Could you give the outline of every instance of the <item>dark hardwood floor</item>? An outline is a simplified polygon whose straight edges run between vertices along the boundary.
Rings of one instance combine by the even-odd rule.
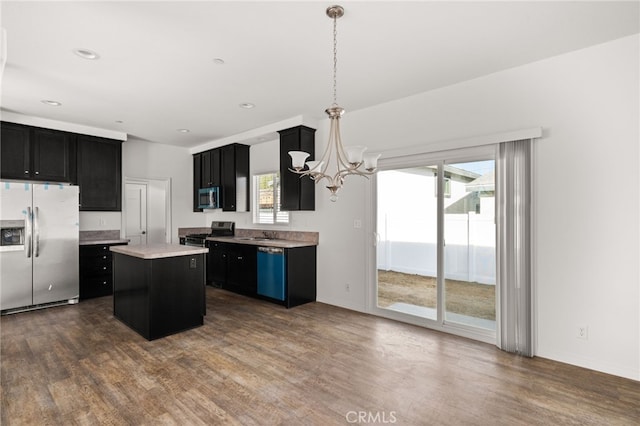
[[[207,287],[207,313],[204,326],[172,336],[149,342],[112,317],[112,297],[89,300],[79,304],[1,317],[1,425],[31,424],[36,425],[211,425],[216,424],[271,425],[397,424],[402,425],[617,425],[637,425],[640,414],[640,383],[539,358],[529,359],[507,354],[490,345],[317,303],[289,309]]]

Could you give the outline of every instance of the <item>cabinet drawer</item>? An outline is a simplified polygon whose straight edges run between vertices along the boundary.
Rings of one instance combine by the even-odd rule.
[[[110,245],[103,244],[101,245],[92,245],[80,246],[80,257],[87,257],[105,255],[111,256]]]
[[[80,263],[80,276],[91,276],[96,275],[111,274],[112,270],[112,263],[110,259],[109,261],[105,262],[94,262],[86,263],[84,262]]]
[[[112,277],[109,273],[108,275],[99,275],[88,277],[81,277],[80,294],[80,298],[84,299],[109,295],[113,293]]]

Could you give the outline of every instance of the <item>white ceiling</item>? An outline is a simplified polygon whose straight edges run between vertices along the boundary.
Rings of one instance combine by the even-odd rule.
[[[127,133],[132,138],[187,147],[192,147],[295,117],[324,118],[324,109],[332,103],[332,21],[324,13],[331,2],[208,1],[190,2],[1,2],[1,26],[7,30],[7,60],[2,79],[1,108],[11,113],[44,118]],[[419,2],[342,2],[346,15],[338,21],[338,102],[348,112],[459,82],[640,32],[638,2]],[[72,54],[74,47],[95,50],[101,58],[92,62]],[[51,107],[40,102],[45,99],[60,101],[63,106]],[[238,107],[245,101],[257,105],[252,110]],[[215,63],[213,58],[223,58],[223,66]],[[190,133],[176,132],[185,127]]]

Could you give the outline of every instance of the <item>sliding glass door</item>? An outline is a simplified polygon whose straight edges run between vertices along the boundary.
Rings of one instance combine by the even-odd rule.
[[[450,182],[451,190],[445,197],[443,216],[444,240],[444,259],[442,272],[444,280],[445,321],[486,329],[495,330],[496,245],[495,196],[495,161],[489,160],[444,165],[445,180]]]
[[[378,287],[377,298],[379,307],[406,313],[435,320],[437,315],[437,201],[434,182],[437,170],[435,165],[377,172],[378,195],[377,226],[378,232],[377,255]]]
[[[377,307],[383,310],[435,322],[469,328],[495,331],[496,250],[494,161],[492,153],[460,159],[454,156],[440,158],[436,161],[425,161],[424,165],[417,165],[414,158],[410,167],[397,166],[377,173],[377,202],[376,217],[377,223],[376,266],[377,276],[376,299]]]

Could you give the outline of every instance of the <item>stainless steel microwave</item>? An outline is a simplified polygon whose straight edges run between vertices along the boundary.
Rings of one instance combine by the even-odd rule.
[[[199,199],[198,208],[203,209],[216,209],[221,208],[220,203],[219,187],[212,187],[208,188],[203,188],[199,189]]]

